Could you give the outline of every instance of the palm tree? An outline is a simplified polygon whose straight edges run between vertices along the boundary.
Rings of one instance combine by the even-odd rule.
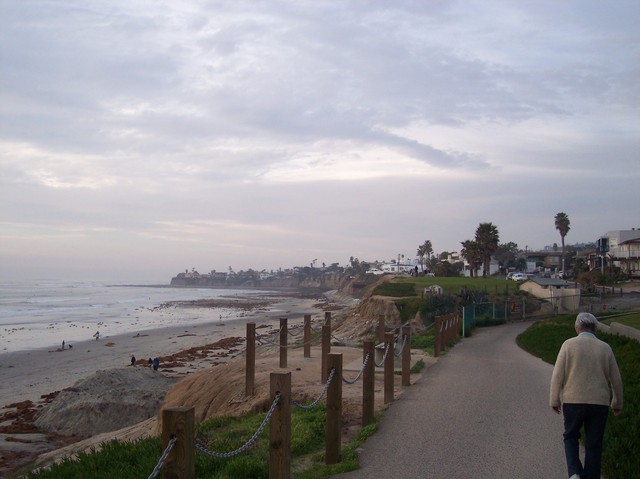
[[[562,259],[562,269],[563,275],[565,272],[565,237],[570,229],[570,222],[569,218],[567,214],[563,212],[560,212],[555,215],[555,227],[559,232],[561,237]]]
[[[470,269],[470,275],[472,278],[476,276],[476,272],[478,267],[482,262],[482,256],[481,251],[477,242],[472,240],[467,240],[461,243],[462,247],[461,252],[461,256],[466,260],[469,265]]]
[[[424,265],[425,257],[429,259],[433,251],[432,244],[430,240],[426,240],[423,244],[418,247],[417,251],[417,255],[420,259],[421,268],[424,272]]]
[[[476,231],[475,238],[476,243],[478,243],[481,252],[483,263],[483,277],[487,277],[489,274],[489,266],[491,257],[498,247],[499,241],[499,233],[497,227],[490,222],[488,223],[480,223]]]

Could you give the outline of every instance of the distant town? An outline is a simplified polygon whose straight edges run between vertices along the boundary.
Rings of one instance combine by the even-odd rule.
[[[464,241],[461,252],[447,252],[435,253],[429,240],[417,247],[416,256],[399,254],[387,260],[364,261],[352,256],[347,265],[318,263],[316,258],[307,265],[275,270],[246,270],[236,271],[230,266],[224,271],[212,270],[202,274],[194,268],[185,270],[171,279],[171,286],[239,287],[244,286],[299,287],[336,287],[345,275],[362,278],[368,275],[398,274],[440,276],[506,276],[510,273],[519,272],[549,277],[576,279],[580,273],[597,271],[622,278],[640,278],[640,229],[610,231],[593,243],[580,243],[559,247],[556,243],[539,251],[519,248],[517,244],[510,242],[500,244],[496,240],[493,248],[483,249],[480,241]],[[482,228],[493,232],[491,222],[479,225],[476,239],[481,238]]]

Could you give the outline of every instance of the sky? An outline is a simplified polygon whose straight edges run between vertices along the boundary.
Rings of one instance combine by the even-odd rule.
[[[298,265],[348,263],[351,256],[368,261],[415,257],[418,246],[430,239],[435,252],[460,251],[460,242],[473,238],[479,223],[491,222],[498,228],[501,244],[511,241],[532,251],[561,241],[553,217],[564,211],[571,221],[566,244],[594,241],[607,231],[640,227],[640,3],[635,0],[558,0],[300,1],[0,0],[0,278],[59,278],[167,281],[180,271],[274,270]]]

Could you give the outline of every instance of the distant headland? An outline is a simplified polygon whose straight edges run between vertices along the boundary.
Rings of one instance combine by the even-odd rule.
[[[214,270],[208,273],[200,273],[194,269],[182,272],[171,278],[170,286],[175,287],[239,288],[254,288],[277,289],[289,288],[323,290],[339,289],[345,277],[344,271],[325,268],[299,267],[290,269],[269,272],[249,270],[236,272],[232,270],[225,272],[218,272]]]

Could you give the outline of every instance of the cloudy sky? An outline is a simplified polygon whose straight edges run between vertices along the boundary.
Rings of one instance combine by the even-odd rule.
[[[347,263],[351,255],[367,261],[415,255],[418,244],[431,239],[436,252],[459,250],[461,241],[472,238],[480,221],[497,225],[501,240],[534,250],[561,240],[553,224],[556,212],[567,212],[572,224],[566,243],[591,242],[607,231],[640,226],[640,4],[637,0],[523,1],[504,0],[324,1],[0,0],[0,272],[3,277],[111,278],[165,280],[181,270],[271,269],[316,263]]]

